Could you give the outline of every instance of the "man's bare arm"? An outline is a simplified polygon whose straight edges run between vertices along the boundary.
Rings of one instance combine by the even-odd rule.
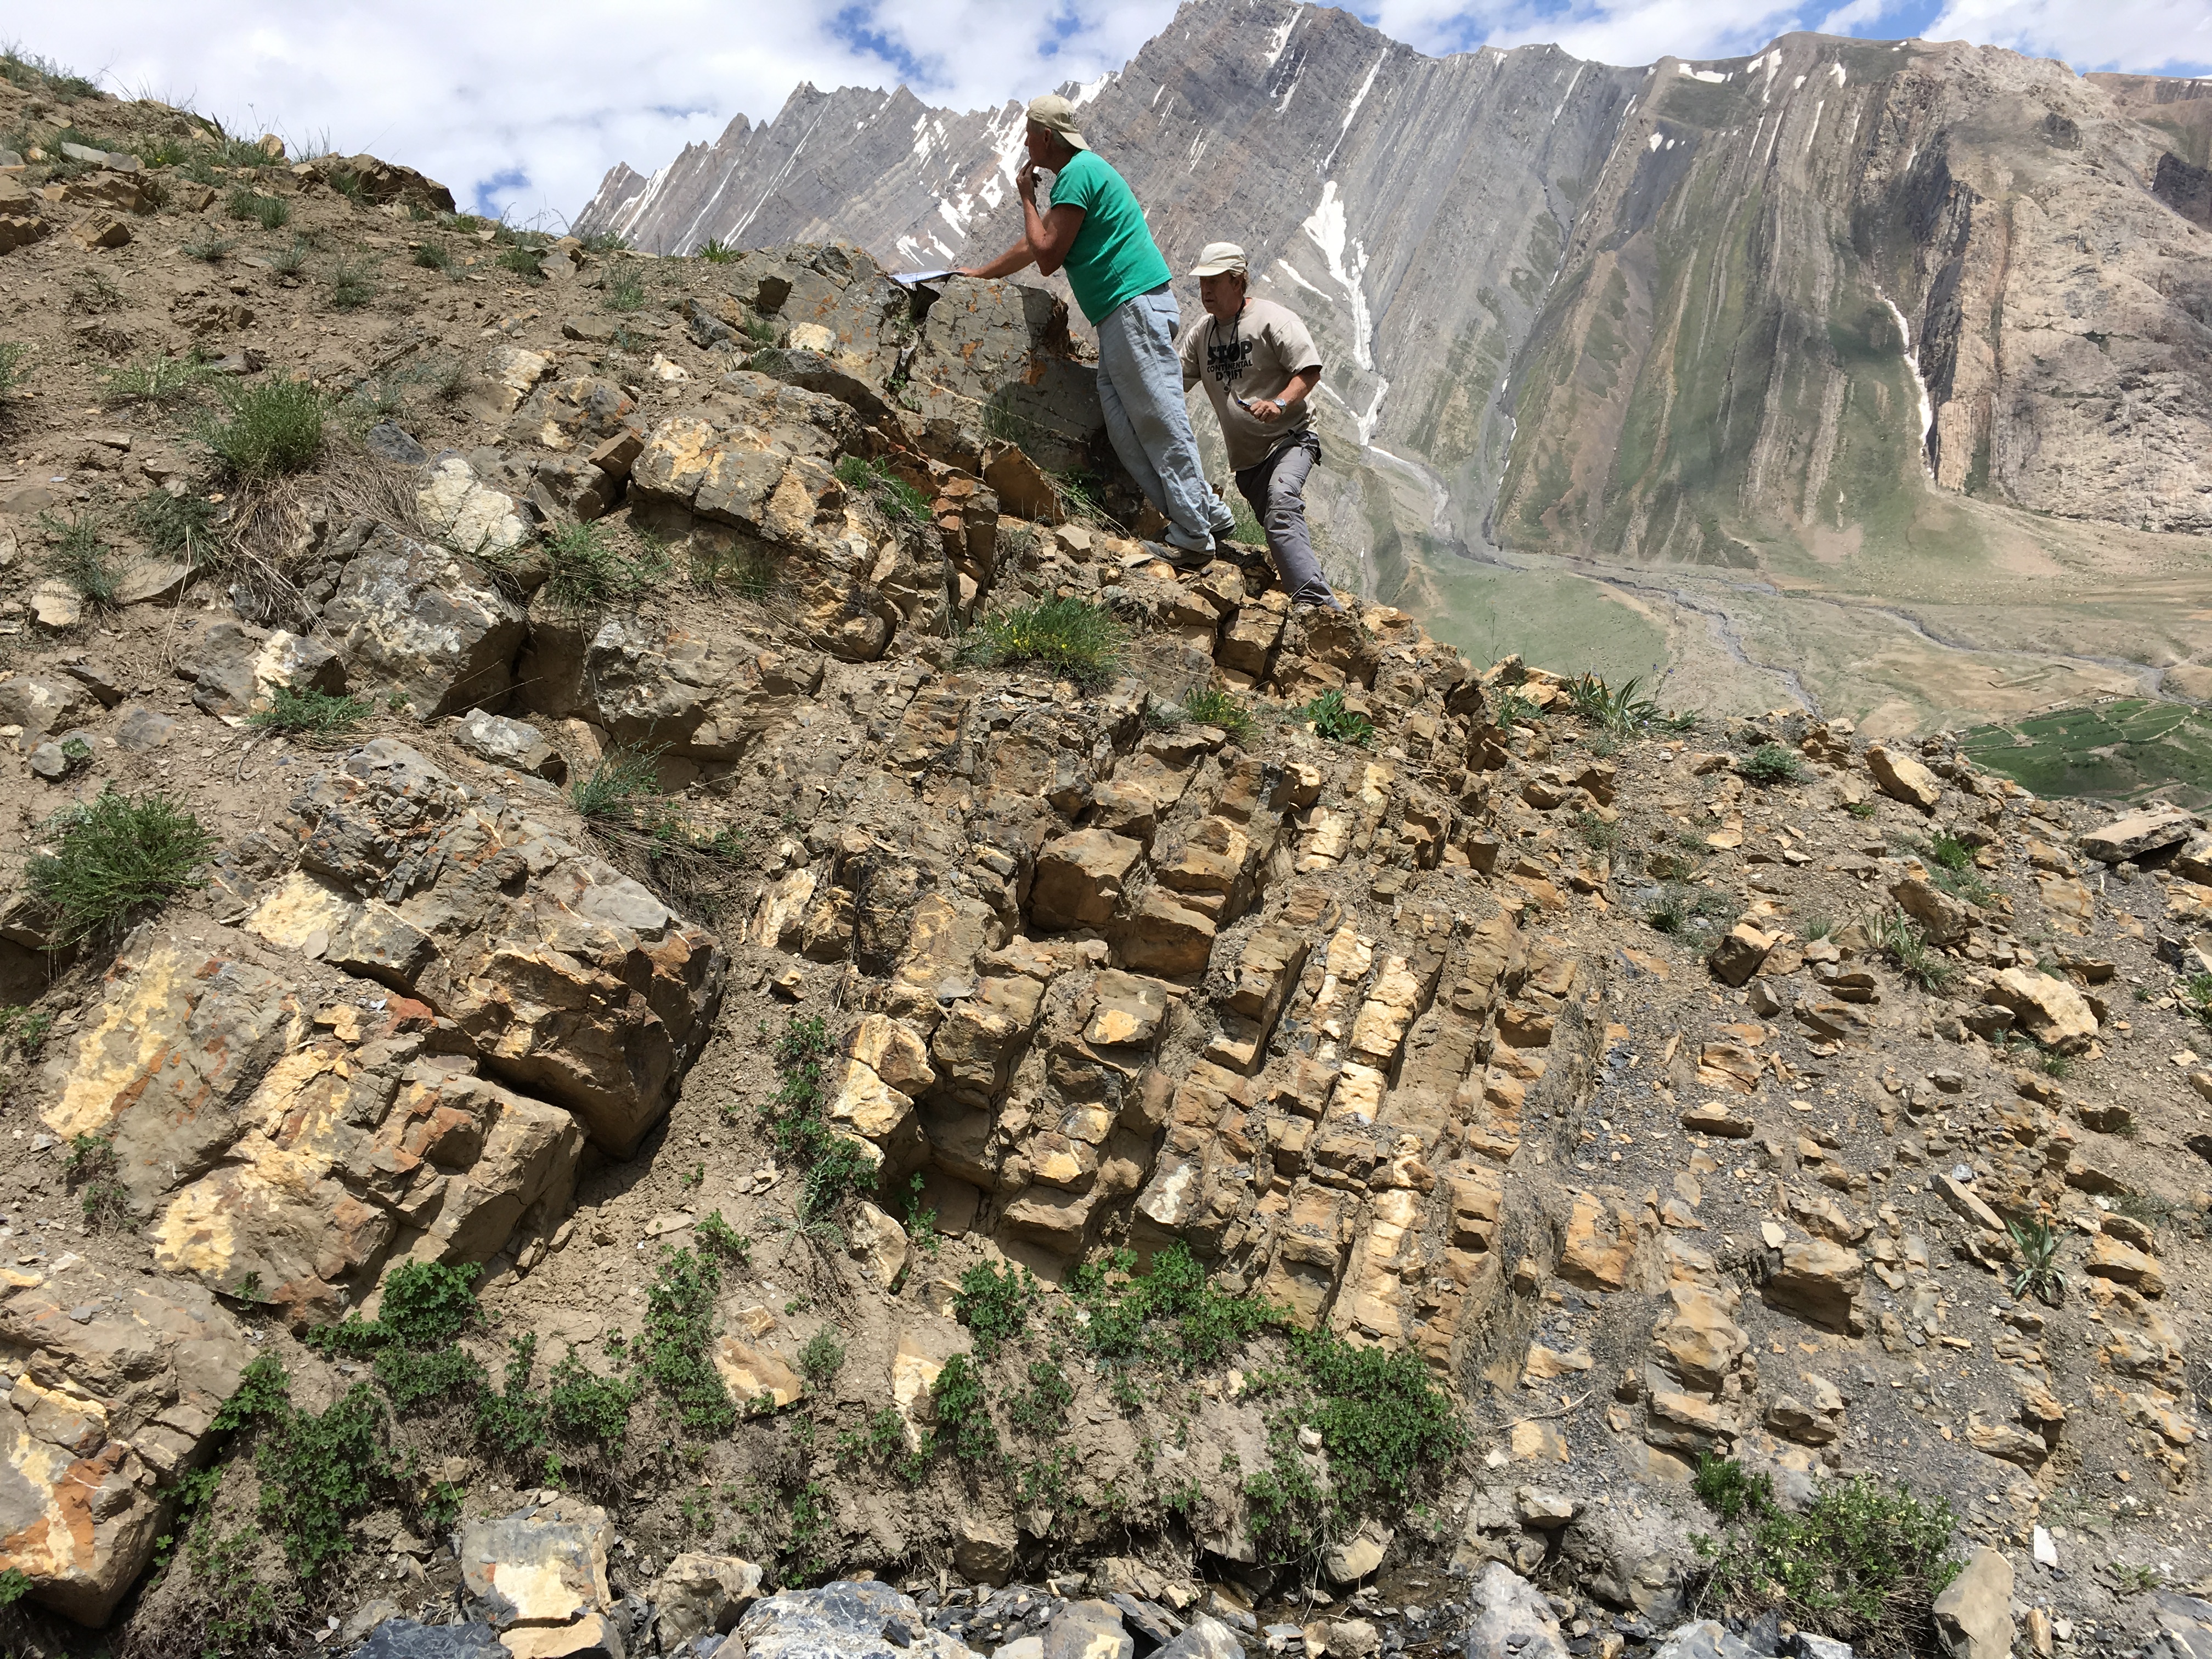
[[[1302,369],[1293,375],[1279,394],[1273,399],[1255,399],[1250,411],[1255,418],[1263,422],[1271,422],[1307,398],[1319,382],[1322,372],[1320,364]]]
[[[959,274],[988,279],[1008,276],[1035,264],[1042,274],[1048,276],[1060,270],[1079,231],[1085,210],[1072,204],[1054,205],[1040,214],[1035,198],[1035,173],[1025,171],[1017,183],[1024,213],[1024,234],[1022,240],[987,265],[963,269]]]

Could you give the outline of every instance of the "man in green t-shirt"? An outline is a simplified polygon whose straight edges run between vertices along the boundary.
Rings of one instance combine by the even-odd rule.
[[[1079,306],[1099,335],[1097,386],[1103,414],[1116,452],[1146,495],[1170,522],[1164,536],[1171,561],[1188,567],[1203,565],[1234,524],[1230,511],[1206,478],[1183,398],[1182,373],[1176,343],[1182,321],[1170,287],[1171,273],[1150,235],[1141,209],[1125,180],[1091,149],[1078,126],[1074,107],[1065,97],[1048,94],[1029,104],[1026,137],[1030,164],[1021,168],[1016,182],[1025,220],[1024,239],[992,263],[958,273],[984,278],[1004,277],[1033,264],[1045,276],[1064,269]],[[1036,199],[1038,168],[1055,173],[1048,210],[1041,213]]]

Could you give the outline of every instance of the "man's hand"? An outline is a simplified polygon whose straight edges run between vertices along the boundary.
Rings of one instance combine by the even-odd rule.
[[[1265,423],[1270,423],[1280,418],[1284,411],[1282,404],[1279,400],[1267,399],[1255,399],[1248,406],[1255,419]]]
[[[1033,167],[1025,166],[1018,171],[1016,180],[1018,196],[1025,203],[1034,203],[1038,185],[1038,170]]]

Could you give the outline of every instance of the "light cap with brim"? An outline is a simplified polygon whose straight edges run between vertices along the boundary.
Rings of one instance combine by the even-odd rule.
[[[1202,251],[1199,263],[1188,274],[1193,276],[1204,277],[1232,272],[1248,274],[1247,257],[1241,246],[1229,241],[1207,244]]]
[[[1033,99],[1027,106],[1027,118],[1031,123],[1053,131],[1077,150],[1088,150],[1090,147],[1079,129],[1076,114],[1076,107],[1066,97],[1055,94],[1048,94]]]

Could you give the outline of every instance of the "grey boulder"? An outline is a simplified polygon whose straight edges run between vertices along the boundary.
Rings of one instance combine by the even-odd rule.
[[[471,708],[461,717],[453,738],[461,749],[478,758],[523,773],[559,782],[567,776],[567,762],[535,727],[525,722]]]
[[[1465,1643],[1466,1659],[1566,1659],[1567,1650],[1550,1602],[1534,1586],[1499,1562],[1487,1563],[1473,1591],[1472,1601],[1480,1610]]]
[[[368,523],[351,546],[334,595],[324,610],[319,629],[362,684],[388,684],[403,694],[418,719],[427,720],[480,704],[501,702],[513,687],[513,665],[525,636],[525,616],[478,562],[440,546],[409,540],[386,525]]]
[[[738,1622],[734,1638],[750,1659],[972,1659],[972,1650],[950,1636],[929,1627],[919,1605],[888,1585],[872,1581],[840,1581],[813,1589],[782,1592],[755,1602]],[[885,1626],[896,1620],[902,1642],[895,1643],[885,1635]]]

